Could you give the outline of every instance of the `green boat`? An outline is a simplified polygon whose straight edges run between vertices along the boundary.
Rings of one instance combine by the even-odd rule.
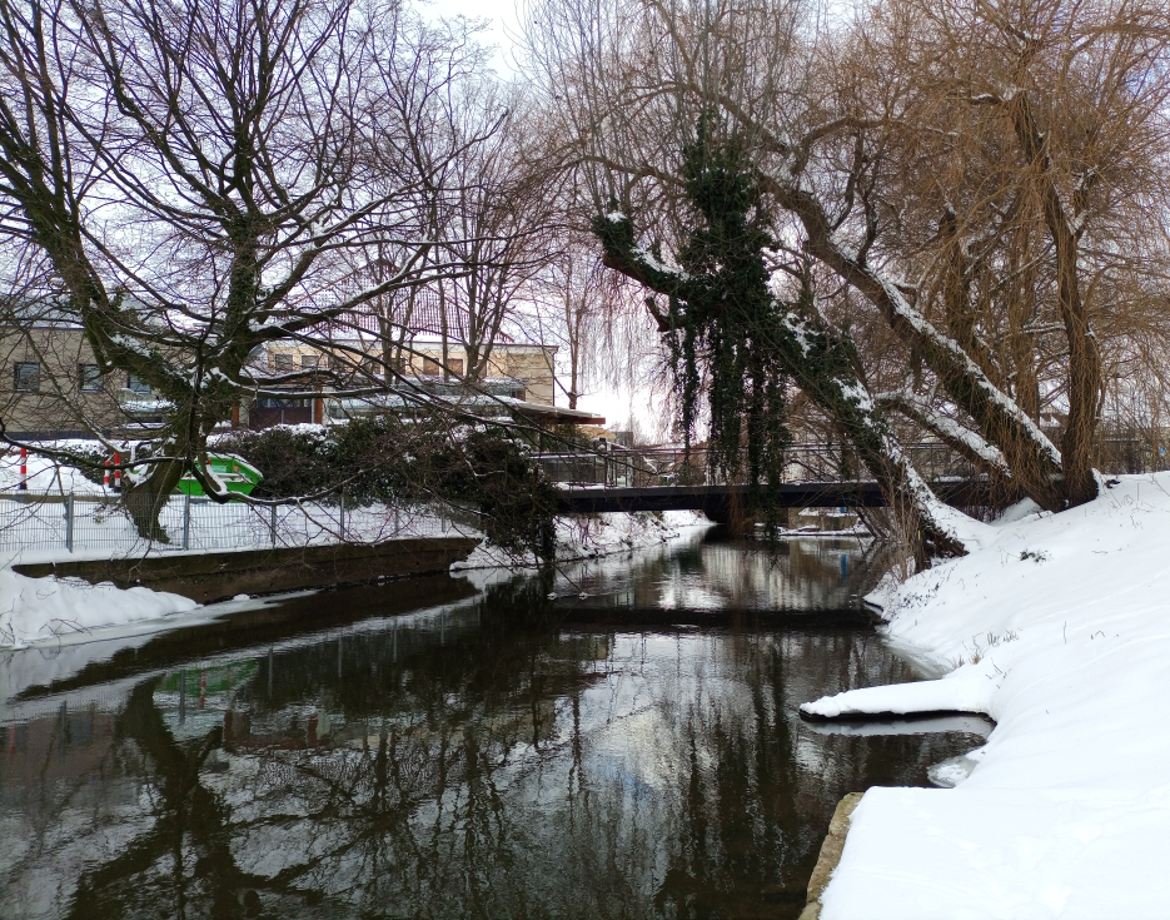
[[[215,478],[223,482],[229,492],[246,495],[250,494],[263,477],[260,471],[237,455],[229,454],[208,454],[208,472]],[[192,496],[204,496],[205,492],[201,484],[190,473],[179,479],[177,488],[180,493]]]

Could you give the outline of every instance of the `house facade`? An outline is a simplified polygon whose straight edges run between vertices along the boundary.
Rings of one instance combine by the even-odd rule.
[[[291,341],[271,342],[253,356],[252,371],[259,377],[267,377],[291,392],[289,398],[262,394],[241,408],[238,424],[258,429],[274,424],[321,423],[395,408],[393,394],[404,391],[452,401],[470,399],[472,393],[500,405],[523,403],[535,410],[555,407],[555,346],[521,343],[495,344],[474,382],[466,379],[464,372],[469,363],[465,347],[448,344],[445,351],[442,342],[414,342],[387,359],[378,344],[367,339],[336,339],[327,346]],[[320,396],[302,395],[320,388]]]
[[[147,383],[123,371],[112,371],[102,376],[96,357],[79,325],[45,317],[21,328],[0,326],[0,413],[7,436],[19,439],[90,437],[96,432],[117,435],[145,433],[161,422],[170,405],[157,398]]]

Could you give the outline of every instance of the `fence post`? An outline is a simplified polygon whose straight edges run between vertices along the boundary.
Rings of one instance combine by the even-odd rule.
[[[277,507],[275,503],[270,506],[270,522],[269,522],[271,541],[272,546],[275,547],[277,543]]]
[[[190,547],[191,511],[191,495],[184,492],[183,516],[182,549],[187,551]]]
[[[64,506],[65,516],[65,547],[68,551],[72,552],[74,544],[75,498],[74,493],[71,493],[66,497]]]
[[[345,542],[346,536],[345,496],[343,492],[339,497],[339,538],[341,542]]]

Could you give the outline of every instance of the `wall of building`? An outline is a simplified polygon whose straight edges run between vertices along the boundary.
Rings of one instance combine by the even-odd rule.
[[[0,330],[0,413],[9,435],[16,437],[79,435],[94,429],[111,430],[135,421],[123,408],[122,401],[129,398],[127,373],[115,372],[100,378],[90,376],[83,388],[81,366],[86,365],[90,375],[96,375],[96,357],[80,329],[67,327],[46,327],[24,330]],[[36,389],[23,389],[30,383],[28,373],[17,376],[21,366],[36,364]]]

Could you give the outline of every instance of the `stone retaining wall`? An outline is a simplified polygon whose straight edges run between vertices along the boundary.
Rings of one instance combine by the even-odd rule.
[[[841,858],[847,835],[851,816],[862,797],[862,793],[849,793],[839,802],[832,818],[815,867],[809,881],[806,906],[800,915],[799,920],[819,920],[821,913],[822,903],[821,899],[831,877]]]

